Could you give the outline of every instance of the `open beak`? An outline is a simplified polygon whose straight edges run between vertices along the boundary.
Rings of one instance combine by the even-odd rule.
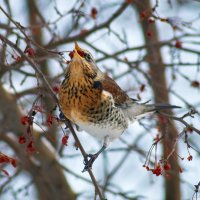
[[[81,48],[79,47],[77,42],[75,40],[75,50],[80,51],[81,51]]]
[[[78,51],[81,51],[81,48],[79,47],[77,42],[75,42],[75,45],[73,58],[76,58],[81,59],[83,58],[79,55]]]

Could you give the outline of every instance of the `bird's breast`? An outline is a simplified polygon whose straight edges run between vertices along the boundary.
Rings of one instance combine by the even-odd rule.
[[[101,127],[109,127],[115,129],[119,129],[117,128],[123,129],[127,128],[127,121],[123,113],[120,108],[116,108],[114,105],[114,101],[112,95],[108,92],[101,90],[97,88],[93,88],[93,84],[87,84],[87,82],[66,82],[64,81],[60,89],[59,98],[60,104],[62,111],[66,117],[72,121],[77,124],[86,124],[86,126],[89,124]]]
[[[62,111],[66,117],[73,121],[74,122],[79,119],[84,121],[88,119],[91,107],[95,106],[99,107],[101,103],[101,91],[93,88],[92,85],[92,81],[88,80],[76,81],[78,80],[70,81],[67,80],[62,83],[59,93],[59,100]]]

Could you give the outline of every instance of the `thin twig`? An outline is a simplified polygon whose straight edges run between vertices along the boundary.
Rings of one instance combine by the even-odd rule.
[[[37,73],[40,78],[43,82],[44,85],[48,90],[50,94],[54,101],[58,106],[60,108],[58,99],[44,75],[39,68],[36,62],[25,54],[23,51],[12,42],[0,34],[0,39],[7,44],[13,48],[28,62]],[[66,117],[64,122],[67,127],[69,127],[70,130],[84,158],[86,158],[86,153],[77,136],[70,122]],[[95,189],[99,196],[101,200],[105,199],[104,198],[102,193],[99,187],[95,177],[92,171],[89,168],[88,172],[95,187]]]

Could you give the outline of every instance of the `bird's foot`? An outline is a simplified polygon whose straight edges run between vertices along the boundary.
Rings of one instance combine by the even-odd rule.
[[[85,157],[83,162],[85,166],[82,172],[89,171],[87,170],[92,169],[92,166],[94,162],[98,156],[98,154],[87,154]]]

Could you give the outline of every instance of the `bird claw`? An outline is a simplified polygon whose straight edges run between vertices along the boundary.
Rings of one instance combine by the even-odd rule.
[[[82,172],[89,171],[87,170],[92,169],[92,164],[93,164],[95,160],[98,156],[97,154],[87,154],[85,157],[83,162],[85,166]]]

